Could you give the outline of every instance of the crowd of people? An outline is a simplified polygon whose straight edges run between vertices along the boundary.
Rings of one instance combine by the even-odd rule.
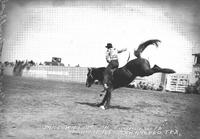
[[[156,84],[143,81],[141,81],[138,83],[134,81],[135,82],[133,82],[127,86],[130,88],[133,88],[147,90],[162,91],[164,88],[162,84],[158,85],[156,85]]]
[[[6,67],[13,67],[18,64],[21,63],[22,64],[26,64],[30,66],[28,67],[33,66],[46,65],[49,66],[47,65],[58,66],[65,66],[63,63],[59,63],[58,65],[58,63],[50,62],[45,62],[47,61],[43,62],[37,63],[32,60],[28,61],[28,60],[25,61],[21,60],[17,60],[14,62],[10,62],[6,61],[2,63],[1,61],[0,64],[0,65]],[[73,67],[80,67],[80,64],[78,64]],[[70,67],[72,66],[69,64],[66,66]]]
[[[22,70],[26,68],[26,69],[30,69],[30,67],[38,65],[32,60],[28,61],[29,60],[24,61],[20,60],[16,60],[15,62],[10,62],[6,61],[2,63],[1,61],[0,63],[0,67],[1,71],[0,69],[0,74],[3,74],[4,67],[13,67],[13,75],[17,76],[21,76],[22,72]]]
[[[14,67],[16,65],[20,64],[24,65],[25,64],[31,66],[39,65],[32,60],[28,61],[29,60],[24,61],[20,60],[16,60],[15,62],[10,62],[6,61],[2,63],[1,61],[0,63],[1,65],[7,67]]]
[[[62,63],[51,62],[47,62],[41,63],[43,62],[37,63],[32,60],[28,61],[30,60],[23,61],[25,60],[16,60],[15,62],[11,62],[7,61],[4,62],[0,62],[0,74],[3,74],[3,71],[4,67],[13,67],[13,74],[17,76],[19,75],[20,76],[22,72],[23,69],[25,69],[29,70],[31,68],[29,67],[36,66],[40,66],[44,65],[49,66],[64,66],[64,64]],[[80,67],[80,65],[78,64],[76,65],[74,66],[76,67]],[[69,63],[68,66],[69,67],[71,67]]]

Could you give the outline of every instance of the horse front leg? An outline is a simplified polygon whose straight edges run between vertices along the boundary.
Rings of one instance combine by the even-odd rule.
[[[102,102],[96,105],[99,107],[104,106],[104,104],[106,101],[108,97],[108,95],[107,90],[104,96],[102,101],[100,101]]]
[[[106,93],[108,94],[107,101],[105,103],[105,107],[106,109],[110,107],[111,95],[111,93],[113,89],[111,88],[109,89],[108,89]]]
[[[106,93],[101,103],[100,103],[97,105],[103,109],[105,109],[109,108],[110,104],[111,96],[111,92],[113,89],[112,88],[108,88],[106,91]]]

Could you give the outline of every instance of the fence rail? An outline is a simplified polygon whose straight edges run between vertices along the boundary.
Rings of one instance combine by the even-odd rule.
[[[22,77],[26,77],[39,78],[50,80],[66,81],[81,82],[85,82],[86,79],[87,69],[86,67],[72,67],[54,66],[34,66],[29,69],[24,69],[22,72]],[[4,70],[4,74],[7,75],[13,75],[13,67],[5,67]]]

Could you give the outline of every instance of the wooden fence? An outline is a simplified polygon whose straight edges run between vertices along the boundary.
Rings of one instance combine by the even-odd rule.
[[[34,66],[29,69],[24,69],[22,73],[22,77],[27,77],[44,79],[49,80],[63,81],[78,82],[84,83],[86,80],[88,70],[87,72],[87,67],[73,67],[55,66]],[[190,78],[189,74],[170,74],[166,76],[164,76],[166,75],[161,73],[157,73],[150,76],[141,78],[142,77],[137,77],[135,80],[135,82],[146,82],[151,83],[157,85],[157,86],[161,84],[165,85],[167,85],[163,87],[167,89],[165,90],[172,91],[185,92],[185,88],[189,83]],[[7,75],[13,75],[13,67],[5,67],[4,70],[4,74]]]

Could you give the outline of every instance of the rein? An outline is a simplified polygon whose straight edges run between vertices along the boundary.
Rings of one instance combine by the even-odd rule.
[[[129,55],[127,61],[128,64],[130,57],[130,52],[129,50]]]

